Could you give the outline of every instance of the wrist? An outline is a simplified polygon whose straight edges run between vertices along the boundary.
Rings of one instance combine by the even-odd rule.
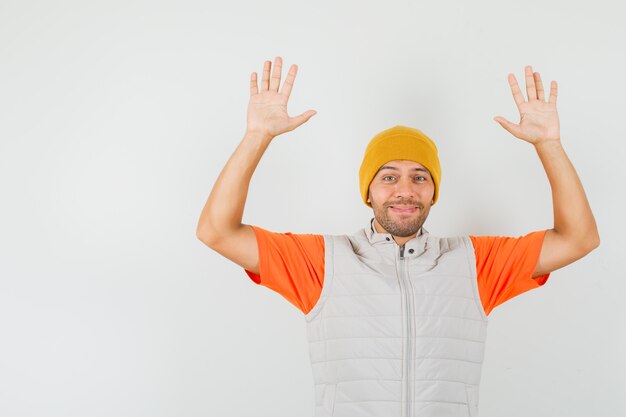
[[[269,144],[275,136],[272,135],[266,132],[254,130],[246,130],[244,137],[244,140],[250,140],[252,141],[265,143]]]
[[[534,144],[535,149],[539,152],[547,150],[551,150],[555,149],[562,148],[562,145],[559,137],[555,139],[545,140],[541,140]]]

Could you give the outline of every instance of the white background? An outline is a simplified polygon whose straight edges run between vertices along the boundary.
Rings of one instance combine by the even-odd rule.
[[[623,1],[385,1],[259,1],[214,3],[207,1],[0,1],[0,416],[114,416],[118,417],[203,416],[313,416],[313,386],[303,314],[275,292],[253,284],[242,269],[209,249],[195,237],[198,218],[216,177],[244,134],[250,72],[262,70],[263,60],[283,56],[285,72],[293,62],[300,68],[290,103],[290,112],[319,111],[306,125],[273,141],[253,178],[243,222],[279,232],[349,234],[365,226],[373,213],[359,200],[357,171],[367,142],[377,132],[400,123],[419,128],[438,143],[443,173],[440,198],[425,225],[432,235],[520,235],[552,226],[551,194],[545,174],[532,146],[513,137],[491,119],[498,114],[517,122],[518,115],[505,77],[512,71],[521,82],[528,63],[548,82],[558,80],[562,141],[583,182],[599,227],[602,245],[584,259],[553,273],[546,285],[501,305],[491,313],[480,401],[481,417],[626,415],[626,275],[624,271],[625,136],[626,7]]]

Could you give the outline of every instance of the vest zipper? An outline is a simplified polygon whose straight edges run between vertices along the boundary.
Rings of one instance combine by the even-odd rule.
[[[407,339],[406,337],[405,349],[406,355],[404,359],[405,368],[404,371],[406,379],[405,384],[406,411],[405,416],[407,417],[411,417],[412,396],[411,369],[412,357],[413,353],[412,346],[412,325],[412,298],[410,290],[410,283],[406,271],[406,259],[404,256],[405,245],[404,244],[399,247],[399,280],[401,284],[401,288],[404,292],[406,311],[406,316],[405,318]]]

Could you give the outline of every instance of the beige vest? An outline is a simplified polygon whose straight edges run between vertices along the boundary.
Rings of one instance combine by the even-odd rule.
[[[486,338],[487,318],[480,300],[477,287],[474,250],[469,237],[441,238],[430,236],[426,230],[402,246],[397,245],[390,234],[374,233],[371,222],[366,228],[351,236],[325,236],[325,277],[320,299],[306,317],[311,361],[315,385],[315,417],[478,417],[478,392]]]

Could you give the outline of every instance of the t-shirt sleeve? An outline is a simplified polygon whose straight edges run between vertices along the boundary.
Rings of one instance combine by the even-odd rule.
[[[322,235],[308,234],[277,233],[268,231],[256,226],[251,226],[256,236],[259,256],[259,275],[244,269],[247,275],[256,283],[274,290],[306,314],[312,309],[320,297],[324,278],[324,239]]]
[[[497,306],[514,297],[527,291],[545,285],[550,273],[537,277],[532,277],[538,261],[546,230],[529,233],[525,236],[517,237],[483,236],[470,236],[475,252],[478,288],[482,304],[487,315]]]

